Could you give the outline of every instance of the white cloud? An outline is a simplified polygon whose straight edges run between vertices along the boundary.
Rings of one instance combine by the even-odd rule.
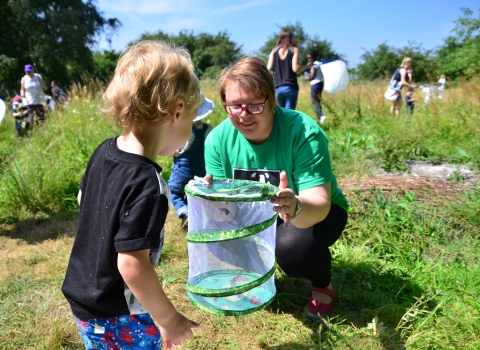
[[[212,15],[227,14],[237,12],[248,9],[261,6],[265,4],[273,2],[273,0],[263,0],[261,1],[252,1],[245,3],[237,5],[233,5],[218,9],[211,12]]]
[[[185,13],[194,11],[196,7],[194,1],[178,0],[142,0],[134,2],[130,0],[98,0],[98,7],[103,11],[108,13],[129,15],[133,14],[150,16],[172,14],[178,14],[180,10]]]

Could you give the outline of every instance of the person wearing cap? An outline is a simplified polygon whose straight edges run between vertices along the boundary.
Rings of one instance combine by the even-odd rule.
[[[203,122],[203,119],[213,112],[215,104],[201,93],[203,101],[199,108],[197,117],[193,121],[192,132],[190,138],[184,146],[175,152],[171,175],[168,181],[171,193],[170,198],[177,215],[181,220],[180,229],[186,229],[188,225],[188,208],[184,188],[186,184],[196,176],[202,177],[206,175],[204,155],[204,140],[212,129],[211,125]]]
[[[30,63],[24,66],[25,76],[21,80],[21,84],[20,93],[22,97],[25,97],[26,101],[25,106],[28,111],[30,124],[33,125],[34,112],[36,112],[40,121],[43,121],[45,118],[45,112],[43,104],[44,100],[44,94],[43,90],[45,90],[46,86],[41,75],[34,72],[33,66]]]

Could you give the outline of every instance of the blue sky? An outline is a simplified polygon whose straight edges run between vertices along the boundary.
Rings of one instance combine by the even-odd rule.
[[[443,40],[449,35],[454,26],[453,22],[462,15],[460,7],[470,8],[477,15],[480,4],[479,0],[412,0],[396,1],[377,0],[341,1],[250,0],[244,1],[194,0],[97,0],[97,6],[105,17],[116,17],[124,24],[113,37],[111,49],[122,50],[128,42],[137,39],[144,31],[153,33],[159,30],[176,35],[181,29],[193,30],[195,34],[202,32],[214,34],[226,30],[232,40],[242,46],[243,53],[251,55],[262,46],[272,34],[280,33],[278,26],[299,21],[310,36],[316,35],[321,39],[331,41],[333,49],[347,59],[350,67],[354,67],[361,61],[360,57],[365,50],[370,51],[386,41],[388,45],[398,48],[407,46],[409,41],[421,43],[423,48],[432,49],[443,44]],[[101,38],[98,48],[109,48],[105,40]]]

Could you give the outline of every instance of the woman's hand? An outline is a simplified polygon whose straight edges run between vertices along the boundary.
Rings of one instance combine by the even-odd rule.
[[[285,171],[282,171],[280,175],[280,182],[279,187],[280,189],[277,193],[275,197],[272,197],[270,201],[275,204],[274,210],[279,213],[280,218],[284,221],[284,227],[288,227],[290,224],[291,218],[295,213],[297,200],[295,194],[292,189],[288,187],[288,179]]]

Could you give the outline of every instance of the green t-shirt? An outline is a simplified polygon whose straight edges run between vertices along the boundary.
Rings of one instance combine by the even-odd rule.
[[[205,154],[206,172],[216,178],[234,178],[249,179],[279,185],[279,173],[283,170],[287,173],[289,187],[298,195],[299,191],[331,182],[331,202],[347,210],[348,205],[332,171],[327,137],[322,129],[306,114],[293,110],[288,110],[275,105],[274,124],[270,135],[265,142],[259,145],[253,145],[233,126],[228,118],[210,132],[205,142]]]

